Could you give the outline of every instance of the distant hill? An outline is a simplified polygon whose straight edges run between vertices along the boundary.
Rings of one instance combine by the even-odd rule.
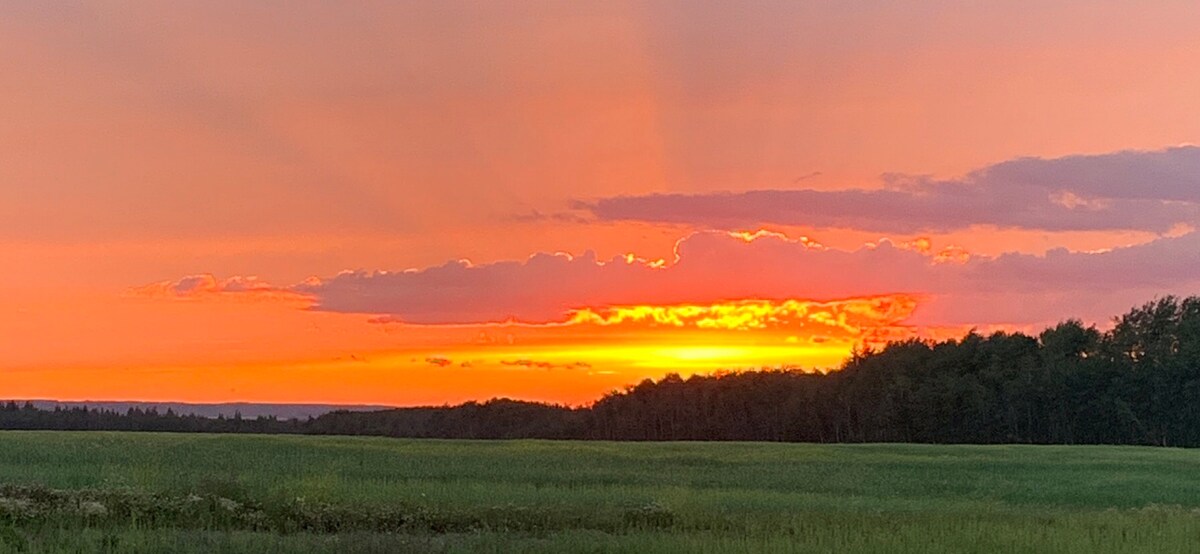
[[[238,403],[188,403],[166,402],[114,401],[75,401],[29,400],[36,408],[53,411],[56,407],[69,408],[83,407],[120,412],[124,412],[132,408],[143,410],[154,409],[163,414],[169,409],[180,415],[193,415],[201,417],[215,418],[219,416],[232,417],[239,412],[243,418],[269,417],[273,416],[279,419],[304,419],[318,416],[335,411],[354,411],[358,412],[391,409],[391,406],[369,405],[294,404]],[[22,406],[27,400],[14,400]]]

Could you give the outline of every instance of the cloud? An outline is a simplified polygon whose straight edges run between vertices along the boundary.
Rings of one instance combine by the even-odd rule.
[[[254,276],[235,276],[225,279],[219,279],[211,274],[198,274],[184,277],[177,280],[162,281],[130,289],[127,294],[134,297],[190,299],[195,300],[226,298],[240,299],[247,298],[262,300],[306,301],[310,299],[305,295],[290,288],[275,286]]]
[[[1155,151],[1127,151],[1098,155],[1080,155],[1053,159],[1019,158],[976,170],[958,179],[945,180],[899,175],[885,175],[883,189],[855,189],[837,190],[789,189],[699,194],[659,194],[611,197],[573,203],[573,208],[585,210],[598,220],[679,223],[721,228],[742,228],[768,224],[851,229],[893,233],[946,232],[978,225],[1051,231],[1138,230],[1163,234],[1179,226],[1195,224],[1200,217],[1200,147],[1184,146]]]
[[[591,369],[592,365],[586,362],[556,363],[547,361],[521,358],[514,360],[501,360],[499,365],[520,367],[532,369]]]
[[[562,212],[544,213],[536,209],[532,209],[527,212],[514,215],[510,218],[514,221],[526,223],[537,222],[570,223],[568,224],[585,224],[592,223],[593,221],[576,213]]]
[[[523,261],[509,261],[480,265],[458,260],[427,269],[398,272],[346,272],[327,280],[296,286],[295,291],[314,297],[316,310],[389,315],[409,324],[444,324],[513,321],[535,323],[567,321],[568,315],[581,308],[616,306],[694,304],[709,305],[732,299],[832,299],[855,296],[863,287],[889,294],[896,285],[868,267],[910,265],[909,274],[932,261],[926,256],[886,243],[854,253],[832,250],[777,235],[750,237],[720,232],[695,233],[677,243],[674,261],[644,260],[625,256],[600,261],[592,251],[579,256],[538,253]],[[860,276],[857,283],[847,283],[842,279],[851,264]]]
[[[1200,233],[1163,238],[1145,244],[1092,253],[1053,250],[1043,255],[1007,254],[995,257],[968,256],[960,251],[933,250],[927,243],[897,244],[886,240],[853,250],[827,248],[807,240],[793,239],[774,233],[743,234],[711,231],[693,234],[677,242],[674,260],[645,260],[629,257],[600,260],[595,255],[537,254],[525,260],[474,265],[460,260],[425,269],[399,272],[347,272],[325,280],[313,280],[290,289],[313,299],[312,309],[388,316],[388,321],[432,325],[514,321],[530,323],[582,323],[633,317],[629,307],[691,306],[690,323],[713,318],[715,306],[730,303],[749,311],[757,304],[737,301],[770,300],[777,309],[788,301],[822,302],[906,295],[921,299],[912,316],[924,324],[1040,323],[1072,316],[1101,320],[1158,294],[1195,292],[1200,286]],[[636,317],[668,319],[687,311],[650,309]]]

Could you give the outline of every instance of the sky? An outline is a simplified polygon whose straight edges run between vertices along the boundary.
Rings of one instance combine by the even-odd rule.
[[[970,331],[1027,331],[1071,317],[1105,328],[1114,316],[1157,296],[1200,294],[1200,74],[1200,9],[1193,1],[883,2],[436,2],[0,2],[0,199],[0,397],[96,400],[304,402],[435,405],[504,397],[579,405],[646,378],[760,368],[835,369],[850,352],[908,338],[942,339]]]

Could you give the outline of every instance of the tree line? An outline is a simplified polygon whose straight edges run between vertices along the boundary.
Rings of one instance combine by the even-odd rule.
[[[646,380],[579,408],[502,399],[443,407],[402,408],[369,412],[338,411],[303,420],[208,418],[132,409],[123,413],[78,408],[46,410],[10,403],[0,408],[0,429],[95,429],[153,431],[367,435],[402,437],[498,439],[523,438],[626,440],[704,440],[846,442],[1105,444],[1200,446],[1200,297],[1165,297],[1129,311],[1106,332],[1071,319],[1033,335],[1000,332],[985,336],[972,332],[959,339],[940,341],[911,340],[892,343],[878,350],[857,352],[837,371],[815,373],[792,370],[768,370]]]

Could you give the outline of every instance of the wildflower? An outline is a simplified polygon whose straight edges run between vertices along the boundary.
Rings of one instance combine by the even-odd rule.
[[[108,510],[102,503],[94,501],[84,501],[79,504],[79,512],[86,517],[102,517],[108,515]]]

